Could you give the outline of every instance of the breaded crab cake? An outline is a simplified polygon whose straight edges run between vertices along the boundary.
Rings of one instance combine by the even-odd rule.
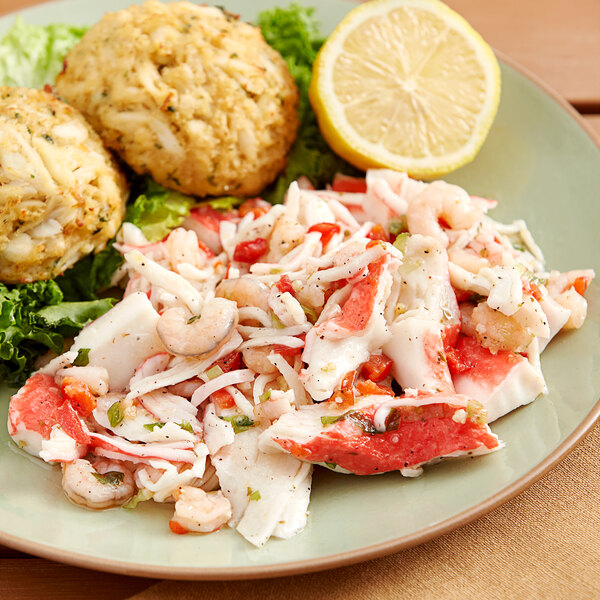
[[[45,91],[0,86],[0,281],[7,283],[20,283],[56,277],[83,256],[103,248],[116,233],[124,217],[127,189],[125,178],[100,138],[79,112]]]
[[[110,148],[114,149],[138,174],[150,174],[160,184],[194,195],[255,195],[273,180],[286,164],[286,155],[296,136],[298,93],[295,83],[280,55],[265,42],[259,29],[218,8],[182,2],[167,4],[151,1],[141,6],[135,6],[107,15],[89,30],[67,56],[64,69],[57,79],[56,88],[61,96],[82,111]]]

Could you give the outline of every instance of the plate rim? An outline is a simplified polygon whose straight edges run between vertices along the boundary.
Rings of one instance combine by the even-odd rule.
[[[328,570],[378,558],[422,544],[462,527],[487,514],[526,490],[550,471],[569,454],[588,434],[600,418],[600,397],[589,412],[565,440],[544,459],[514,482],[493,495],[456,515],[413,533],[390,540],[350,551],[332,554],[328,556],[261,566],[233,567],[183,567],[119,561],[62,549],[0,531],[0,543],[12,549],[73,566],[124,575],[156,579],[214,581],[269,578],[303,574]],[[503,52],[492,48],[498,59],[534,84],[562,108],[580,127],[600,151],[600,136],[561,94],[539,77]],[[1,14],[2,19],[13,16],[40,5],[53,3],[58,0],[44,0],[38,4],[26,7],[22,10]]]

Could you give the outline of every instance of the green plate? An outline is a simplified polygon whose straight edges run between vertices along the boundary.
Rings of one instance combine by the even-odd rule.
[[[406,479],[395,473],[365,478],[318,471],[315,476],[308,525],[304,532],[291,540],[273,540],[257,550],[230,529],[207,536],[174,536],[167,527],[172,507],[147,502],[130,512],[118,509],[101,512],[84,511],[67,502],[60,488],[60,471],[21,453],[10,442],[4,425],[0,429],[0,543],[48,558],[102,570],[164,578],[219,579],[272,576],[328,568],[386,554],[425,541],[476,518],[522,491],[560,460],[590,428],[600,412],[597,401],[600,378],[600,288],[596,282],[588,289],[589,317],[581,331],[560,335],[544,353],[542,362],[550,394],[494,423],[492,428],[506,443],[506,448],[489,456],[430,467],[420,479]],[[599,235],[600,213],[600,151],[576,115],[566,104],[514,66],[502,61],[503,91],[498,115],[487,141],[475,161],[446,178],[476,195],[496,198],[501,202],[493,214],[500,220],[526,219],[550,266],[562,270],[592,266],[600,273]],[[92,24],[106,11],[125,7],[127,0],[70,0],[43,5],[23,12],[26,22],[43,24],[53,22]],[[315,4],[325,32],[330,31],[354,4],[344,0],[303,0]],[[227,8],[251,21],[260,10],[275,5],[275,0],[226,0]],[[0,20],[0,34],[7,29],[14,19],[11,15]],[[3,392],[1,414],[5,420],[9,393]]]

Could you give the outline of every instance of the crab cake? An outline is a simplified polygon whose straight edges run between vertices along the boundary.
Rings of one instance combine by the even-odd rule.
[[[166,5],[153,1],[108,14],[88,31],[83,38],[68,54],[63,72],[57,77],[56,88],[62,97],[82,111],[110,148],[114,149],[138,174],[150,174],[160,184],[194,195],[255,195],[274,179],[286,164],[286,155],[296,136],[298,93],[295,83],[280,55],[265,42],[259,29],[218,8],[179,2]]]
[[[125,178],[99,137],[78,111],[45,91],[0,86],[0,282],[19,283],[54,278],[86,254],[102,249],[116,233],[124,217],[127,189]]]

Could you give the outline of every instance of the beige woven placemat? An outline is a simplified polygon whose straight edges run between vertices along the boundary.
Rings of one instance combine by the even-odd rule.
[[[476,522],[428,543],[388,557],[326,572],[267,580],[220,582],[161,582],[134,596],[132,600],[187,600],[203,598],[214,600],[261,600],[270,599],[295,600],[434,599],[486,600],[525,599],[561,600],[600,599],[600,425],[597,425],[577,449],[543,479],[519,496]]]

